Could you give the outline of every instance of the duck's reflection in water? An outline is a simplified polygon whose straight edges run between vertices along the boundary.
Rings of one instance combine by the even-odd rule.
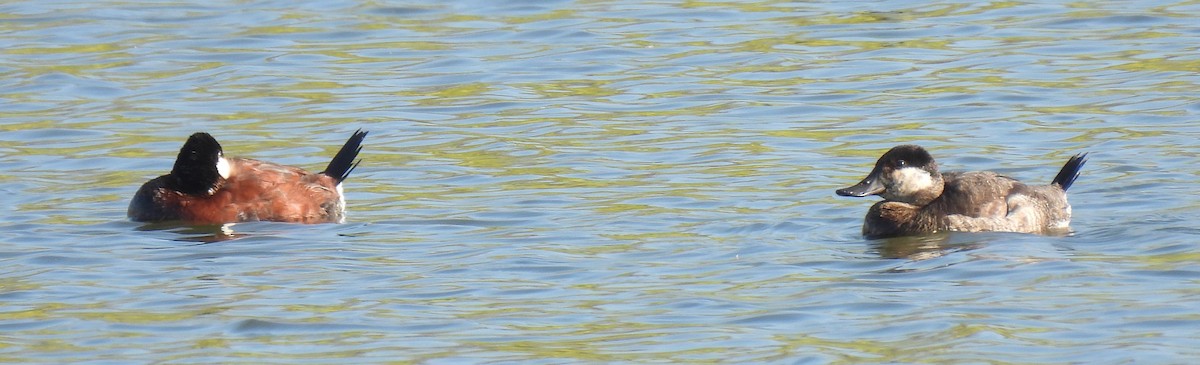
[[[956,235],[952,233],[939,233],[935,234],[912,236],[894,237],[876,240],[873,247],[882,258],[897,259],[905,259],[917,261],[940,257],[950,253],[981,248],[985,245],[982,241],[962,239],[961,235]]]
[[[237,239],[249,236],[250,235],[236,233],[232,228],[237,223],[229,223],[217,225],[191,225],[181,222],[155,222],[141,225],[137,230],[142,231],[169,231],[180,235],[173,240],[184,242],[189,242],[202,244],[220,242]]]

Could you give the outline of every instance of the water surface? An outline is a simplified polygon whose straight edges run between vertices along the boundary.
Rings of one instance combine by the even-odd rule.
[[[1194,25],[1200,6],[1186,2],[993,3],[831,2],[349,2],[22,2],[0,4],[0,205],[7,213],[0,218],[0,361],[31,363],[838,363],[1185,363],[1200,356],[1200,247],[1193,221],[1200,209],[1194,193],[1198,172],[1200,36]],[[993,232],[865,241],[859,234],[862,215],[875,200],[835,197],[832,190],[856,183],[885,149],[904,142],[926,145],[944,169],[996,170],[1033,183],[1047,183],[1071,154],[1090,150],[1092,159],[1071,191],[1074,234],[1057,237]],[[341,225],[246,223],[223,228],[144,225],[125,220],[126,203],[142,181],[166,172],[187,134],[206,130],[222,141],[227,153],[320,169],[357,127],[370,130],[361,165],[347,183],[349,222]]]

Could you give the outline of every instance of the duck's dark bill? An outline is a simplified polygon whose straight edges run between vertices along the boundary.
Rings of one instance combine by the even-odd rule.
[[[847,188],[836,190],[836,194],[840,196],[845,196],[862,197],[882,193],[885,189],[876,177],[872,174],[857,184]]]

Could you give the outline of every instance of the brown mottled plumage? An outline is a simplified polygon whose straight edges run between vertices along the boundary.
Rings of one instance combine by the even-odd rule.
[[[207,133],[194,133],[182,148],[171,173],[150,180],[137,191],[129,206],[128,216],[135,221],[181,221],[197,224],[214,224],[251,221],[271,221],[305,223],[340,222],[344,221],[344,200],[340,184],[358,164],[355,160],[367,133],[360,130],[351,137],[325,169],[319,173],[311,173],[297,167],[287,166],[246,158],[224,158],[220,145]]]
[[[934,160],[923,148],[913,145],[902,145],[891,149],[880,158],[871,173],[857,185],[836,191],[839,196],[858,196],[879,195],[886,199],[873,205],[867,213],[863,227],[863,234],[868,237],[883,237],[951,231],[979,232],[984,231],[1000,231],[1038,233],[1069,226],[1071,211],[1065,192],[1079,175],[1079,171],[1086,161],[1086,154],[1076,155],[1069,160],[1050,185],[1030,186],[1008,177],[991,172],[940,173]]]

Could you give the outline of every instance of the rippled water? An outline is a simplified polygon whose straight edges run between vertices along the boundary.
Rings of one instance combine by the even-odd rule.
[[[0,250],[0,361],[37,363],[574,363],[615,362],[750,363],[1186,363],[1200,357],[1200,233],[1195,226],[1200,124],[1200,35],[1195,2],[826,2],[349,2],[18,2],[0,3],[0,107]],[[1058,237],[993,232],[865,241],[858,235],[862,215],[874,199],[835,198],[833,190],[857,182],[884,150],[898,143],[921,143],[948,169],[990,169],[1038,183],[1048,182],[1069,155],[1091,150],[1091,161],[1072,191],[1074,235]],[[346,225],[237,224],[224,231],[208,227],[146,226],[125,220],[125,204],[142,181],[165,172],[188,133],[209,130],[229,153],[319,169],[355,128],[370,129],[361,166],[347,183],[350,217]]]

